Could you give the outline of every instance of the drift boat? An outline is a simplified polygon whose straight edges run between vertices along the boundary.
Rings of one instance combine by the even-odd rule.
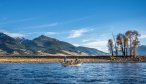
[[[65,62],[60,63],[64,66],[81,66],[82,63],[80,62],[77,63]]]

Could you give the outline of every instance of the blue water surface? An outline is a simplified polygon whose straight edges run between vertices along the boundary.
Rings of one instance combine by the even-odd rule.
[[[20,63],[22,64],[16,63],[11,63],[13,64],[5,63],[1,63],[0,66],[0,84],[55,84],[53,83],[60,84],[142,84],[146,83],[146,63],[83,63],[81,66],[77,67],[65,67],[63,66],[59,63]]]

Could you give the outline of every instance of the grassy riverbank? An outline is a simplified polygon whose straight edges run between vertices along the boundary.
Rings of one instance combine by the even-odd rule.
[[[41,63],[56,62],[62,62],[64,57],[62,56],[0,56],[0,63]],[[123,56],[67,56],[68,60],[73,60],[77,57],[78,57],[78,59],[82,62],[146,62],[146,57],[144,56],[138,56],[137,58],[133,58],[129,56],[125,57]]]

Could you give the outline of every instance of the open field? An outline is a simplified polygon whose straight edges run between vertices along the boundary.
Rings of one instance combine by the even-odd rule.
[[[62,62],[64,58],[63,56],[0,56],[0,63],[40,63],[55,62]],[[135,58],[133,58],[129,56],[125,57],[123,56],[67,56],[68,59],[66,60],[73,60],[77,57],[78,57],[78,59],[82,62],[146,62],[146,56],[139,56]]]

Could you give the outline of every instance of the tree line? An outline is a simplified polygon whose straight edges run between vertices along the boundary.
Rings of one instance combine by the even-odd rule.
[[[108,42],[108,49],[112,56],[116,55],[116,56],[120,55],[125,56],[132,56],[136,57],[137,52],[136,51],[136,50],[140,43],[139,39],[140,35],[141,34],[137,31],[135,30],[131,31],[133,30],[129,30],[124,33],[125,34],[119,33],[118,36],[117,34],[115,38],[113,35],[113,39],[109,39]]]

